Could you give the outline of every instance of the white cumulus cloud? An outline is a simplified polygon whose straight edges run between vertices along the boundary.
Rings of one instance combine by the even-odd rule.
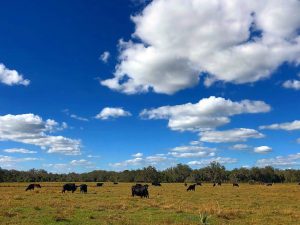
[[[260,126],[259,128],[261,129],[278,130],[285,130],[287,131],[300,130],[300,121],[298,120],[296,120],[292,122],[281,123],[277,123],[269,125]]]
[[[152,119],[167,119],[169,128],[173,130],[183,131],[187,130],[196,131],[194,130],[210,129],[215,128],[219,126],[224,125],[230,122],[230,116],[248,113],[260,113],[269,112],[271,108],[269,105],[262,101],[258,101],[244,100],[237,102],[232,101],[229,99],[225,99],[220,97],[210,96],[212,97],[202,99],[197,103],[188,103],[180,105],[170,106],[163,106],[158,108],[152,109],[144,109],[140,114],[141,118]]]
[[[99,58],[102,62],[107,63],[110,57],[110,53],[107,51],[106,51],[102,53]]]
[[[34,154],[38,152],[36,151],[32,151],[27,149],[21,148],[12,148],[8,149],[2,150],[7,153],[14,153],[29,154]]]
[[[15,85],[22,85],[26,86],[30,84],[30,80],[26,79],[24,79],[22,74],[19,73],[15,70],[11,70],[7,68],[6,67],[4,64],[0,63],[0,83],[2,83],[10,86]]]
[[[192,161],[188,162],[188,165],[193,166],[206,166],[210,164],[212,162],[219,162],[221,164],[232,164],[237,162],[237,159],[228,157],[214,157],[216,158],[202,159],[204,160]]]
[[[106,107],[102,109],[100,113],[95,116],[96,119],[106,120],[112,118],[124,117],[131,116],[131,113],[127,111],[122,108],[120,108]]]
[[[23,162],[27,162],[39,160],[39,158],[28,157],[22,158],[11,157],[11,156],[0,155],[0,162],[1,168],[11,168],[9,169],[15,168],[13,169],[17,168],[19,163]]]
[[[236,144],[232,146],[231,145],[231,149],[238,150],[245,150],[250,148],[251,147],[245,144]]]
[[[144,166],[151,165],[153,166],[166,161],[168,160],[168,158],[162,154],[158,154],[154,155],[145,157],[139,156],[141,157],[135,157],[131,159],[126,160],[121,162],[113,163],[108,164],[112,167],[125,167],[140,166]]]
[[[14,115],[8,114],[0,117],[0,141],[13,141],[28,144],[35,145],[47,150],[48,153],[61,153],[67,155],[75,155],[80,154],[80,147],[81,145],[80,140],[72,139],[61,136],[57,136],[49,135],[49,133],[64,129],[67,125],[64,123],[60,124],[53,120],[49,119],[45,121],[37,115],[31,114],[26,114]]]
[[[288,80],[283,83],[283,87],[290,89],[300,90],[300,80]]]
[[[265,136],[264,135],[253,129],[241,128],[237,128],[235,129],[228,130],[222,131],[206,131],[200,132],[200,141],[206,142],[217,143],[236,142],[241,142],[246,141],[251,138],[262,138]]]
[[[210,85],[216,81],[230,82],[238,84],[252,82],[268,78],[281,65],[286,62],[292,65],[300,63],[300,38],[299,34],[300,22],[300,2],[296,0],[213,0],[154,0],[143,9],[143,11],[131,17],[135,25],[135,31],[132,36],[134,39],[127,41],[121,40],[119,44],[120,50],[119,60],[112,78],[102,81],[101,84],[114,90],[129,94],[152,91],[169,94],[197,85],[199,81],[199,77],[205,74],[205,84]]]
[[[135,153],[137,154],[133,154],[132,157],[139,158],[143,156],[143,153]]]
[[[259,154],[268,153],[272,151],[272,148],[268,146],[258,146],[260,147],[255,147],[254,150],[255,153],[261,153]]]
[[[297,154],[292,154],[285,156],[278,156],[273,158],[261,159],[257,160],[256,165],[262,167],[268,166],[283,167],[287,167],[296,166],[300,165],[300,153],[295,153]]]

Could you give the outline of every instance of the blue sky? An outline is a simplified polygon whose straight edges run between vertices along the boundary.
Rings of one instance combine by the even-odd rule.
[[[207,1],[155,0],[151,2],[122,0],[106,1],[11,1],[2,3],[3,10],[0,17],[0,167],[26,170],[32,168],[39,168],[54,172],[89,171],[96,169],[119,170],[143,167],[149,165],[162,169],[184,162],[194,168],[206,166],[210,161],[218,161],[228,168],[272,165],[281,168],[300,168],[300,162],[300,91],[300,26],[300,1],[292,0],[286,1],[274,0],[263,4],[258,1],[218,1],[214,3]]]

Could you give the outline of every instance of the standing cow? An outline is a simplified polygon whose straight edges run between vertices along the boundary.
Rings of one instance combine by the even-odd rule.
[[[65,193],[65,191],[72,191],[73,194],[76,190],[78,186],[75,185],[75,183],[66,183],[68,184],[64,184],[62,189],[62,193]]]
[[[86,194],[87,192],[87,185],[86,184],[82,184],[78,187],[80,187],[80,192]]]
[[[199,186],[202,186],[202,183],[200,182],[195,183]]]
[[[143,198],[149,198],[148,185],[146,186],[147,185],[142,186],[144,185],[134,185],[134,187],[133,185],[131,189],[132,193],[132,196],[133,198],[136,194],[136,196],[140,196],[141,198],[145,197]]]
[[[99,187],[103,186],[103,183],[97,183],[96,186]]]
[[[41,188],[41,185],[39,184],[29,184],[25,191],[31,190],[30,191],[35,189],[36,188]]]
[[[157,182],[152,182],[152,185],[155,186],[161,186],[161,183]]]
[[[194,185],[189,185],[189,188],[188,186],[187,191],[195,191],[195,188],[196,184],[192,184]]]
[[[234,181],[233,186],[234,187],[236,187],[234,186],[239,187],[239,184],[235,182]]]

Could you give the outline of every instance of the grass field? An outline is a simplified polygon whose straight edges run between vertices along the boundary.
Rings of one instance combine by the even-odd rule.
[[[220,187],[213,188],[211,184],[205,184],[201,187],[197,186],[195,192],[187,192],[183,184],[164,184],[160,187],[149,186],[150,199],[131,197],[131,183],[120,183],[116,185],[105,183],[103,187],[95,187],[95,183],[88,183],[88,194],[80,194],[78,190],[74,193],[61,194],[62,183],[41,183],[42,189],[24,192],[27,183],[0,183],[0,221],[0,225],[13,224],[31,225],[52,224],[70,224],[74,225],[97,224],[115,224],[119,225],[134,224],[144,225],[157,224],[184,224],[189,225],[200,224],[200,214],[206,213],[210,216],[208,224],[230,224],[239,225],[254,224],[265,225],[280,224],[284,225],[293,224],[300,224],[300,186],[295,184],[276,184],[270,187],[259,185],[240,184],[240,189],[229,184],[224,184]]]

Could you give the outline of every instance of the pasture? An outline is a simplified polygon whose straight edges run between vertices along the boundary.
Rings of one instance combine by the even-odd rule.
[[[240,184],[240,188],[234,187],[230,184],[223,184],[213,188],[211,182],[200,186],[196,186],[196,192],[187,192],[184,184],[164,184],[160,187],[149,186],[149,199],[130,196],[132,183],[120,183],[116,185],[106,182],[103,187],[96,187],[96,183],[88,183],[88,194],[81,194],[78,189],[75,193],[61,193],[62,183],[40,183],[43,188],[25,192],[26,183],[0,183],[0,225],[6,225],[10,224],[35,225],[45,224],[100,225],[127,225],[176,224],[187,225],[200,224],[200,214],[206,213],[210,216],[208,224],[221,224],[244,225],[248,224],[269,225],[279,224],[290,225],[300,224],[300,186],[296,184],[276,184],[270,187],[259,185]]]

